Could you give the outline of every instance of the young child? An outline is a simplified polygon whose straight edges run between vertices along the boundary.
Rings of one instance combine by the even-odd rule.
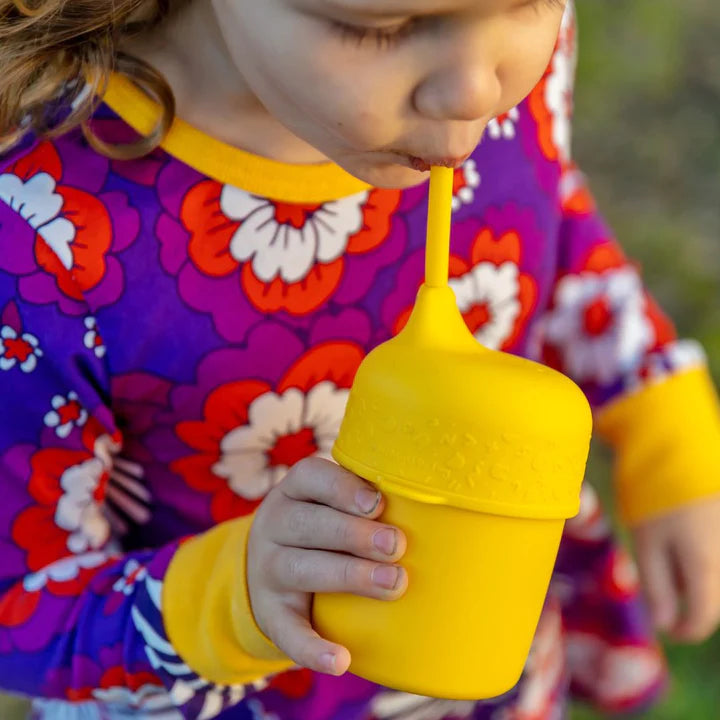
[[[365,353],[403,327],[422,279],[427,169],[433,164],[456,166],[451,281],[466,321],[481,343],[549,362],[578,381],[594,405],[598,430],[616,449],[619,506],[633,533],[656,624],[679,639],[698,640],[714,630],[720,611],[720,428],[714,391],[697,347],[679,341],[600,219],[569,153],[575,38],[573,8],[552,0],[68,0],[0,0],[0,131],[6,150],[0,164],[0,687],[34,697],[34,718],[236,718],[304,720],[479,718],[534,720],[564,718],[569,688],[607,711],[635,710],[654,697],[664,680],[663,663],[640,604],[634,565],[613,541],[590,488],[584,491],[581,515],[568,524],[556,574],[525,675],[516,690],[489,703],[450,702],[392,692],[348,674],[349,652],[313,633],[309,620],[313,592],[339,591],[393,600],[413,581],[401,567],[406,537],[379,521],[384,501],[367,484],[327,460],[355,372]]]

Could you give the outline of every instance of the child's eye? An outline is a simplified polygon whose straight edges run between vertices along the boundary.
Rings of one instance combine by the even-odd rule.
[[[381,50],[393,48],[417,30],[422,18],[410,18],[402,22],[391,26],[378,27],[355,25],[336,20],[331,20],[331,26],[344,40],[351,41],[360,46],[369,41],[374,44],[376,48]],[[538,11],[544,7],[559,8],[564,8],[567,0],[526,0],[515,8],[519,9],[533,9]]]
[[[529,8],[538,11],[545,7],[556,9],[560,9],[564,8],[566,4],[566,0],[528,0],[518,7],[520,8]]]
[[[419,20],[411,18],[396,25],[383,27],[360,26],[333,20],[331,24],[334,30],[341,36],[343,40],[355,42],[359,47],[367,41],[374,43],[377,49],[383,50],[394,47],[416,30]]]

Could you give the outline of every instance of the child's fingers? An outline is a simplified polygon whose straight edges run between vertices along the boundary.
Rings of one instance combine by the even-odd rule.
[[[672,634],[678,640],[689,642],[701,642],[708,638],[716,629],[720,615],[720,568],[714,560],[713,552],[693,547],[691,552],[682,553],[679,565],[684,590],[685,612]]]
[[[336,464],[320,458],[308,458],[294,466],[283,481],[280,488],[285,496],[294,500],[318,502],[346,513],[372,518],[378,517],[382,511],[383,502],[382,497],[373,487],[355,475]]]
[[[345,593],[385,600],[397,599],[403,594],[407,586],[407,575],[403,568],[393,565],[377,563],[347,555],[323,551],[288,548],[281,548],[273,554],[267,569],[269,578],[274,588],[283,592],[324,593]]]
[[[394,562],[400,559],[404,553],[407,545],[404,534],[396,528],[366,519],[353,516],[323,505],[300,502],[292,502],[286,515],[274,530],[273,541],[281,545],[300,548],[336,551],[382,562]]]
[[[350,664],[350,654],[346,648],[325,640],[314,630],[306,617],[294,610],[279,603],[279,607],[270,613],[275,620],[269,630],[269,636],[273,643],[297,664],[315,671],[339,676],[346,672]]]
[[[646,541],[641,537],[636,541],[637,560],[647,599],[655,626],[660,630],[667,631],[674,627],[678,621],[679,601],[677,582],[674,570],[672,557],[668,546],[655,541]]]

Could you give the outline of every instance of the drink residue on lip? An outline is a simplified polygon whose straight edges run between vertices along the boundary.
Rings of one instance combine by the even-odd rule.
[[[409,158],[413,169],[422,172],[428,172],[431,170],[431,166],[426,162],[420,158],[410,156],[412,157]]]

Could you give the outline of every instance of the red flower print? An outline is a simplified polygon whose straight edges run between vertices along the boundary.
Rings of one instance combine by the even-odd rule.
[[[487,127],[487,135],[494,140],[503,139],[510,140],[515,138],[517,132],[516,125],[519,120],[520,116],[518,108],[515,107],[497,117],[490,120]]]
[[[122,269],[113,256],[113,251],[123,249],[135,240],[139,226],[138,213],[128,207],[125,196],[116,192],[95,195],[73,186],[63,184],[63,166],[58,152],[50,142],[44,142],[0,176],[0,204],[24,219],[33,249],[31,262],[23,255],[10,270],[21,275],[20,294],[31,302],[50,302],[57,298],[65,308],[75,313],[90,293],[100,306],[115,301],[121,290]]]
[[[620,380],[630,388],[645,378],[666,372],[664,366],[671,357],[662,358],[657,353],[667,353],[675,347],[681,356],[689,346],[677,343],[674,326],[644,289],[638,272],[628,261],[614,242],[603,242],[593,247],[576,273],[564,276],[558,282],[551,307],[538,326],[540,334],[544,337],[543,360],[548,364],[567,373],[579,382],[591,382],[606,387]],[[689,363],[696,355],[691,351],[687,358]]]
[[[596,209],[595,201],[587,185],[584,175],[574,163],[570,162],[563,166],[559,183],[559,191],[561,204],[563,212],[566,216],[586,216],[592,214]]]
[[[48,581],[61,577],[65,571],[58,563],[69,561],[74,555],[81,569],[88,563],[87,570],[95,566],[93,558],[100,555],[111,534],[110,520],[115,505],[132,510],[135,504],[131,493],[113,479],[112,468],[114,459],[120,448],[119,436],[110,436],[95,418],[90,418],[83,429],[82,435],[83,449],[47,448],[36,450],[30,458],[30,474],[27,489],[34,503],[20,513],[12,526],[12,537],[17,546],[26,551],[26,566],[38,577],[28,581],[31,585],[41,587]],[[76,558],[88,558],[86,562]]]
[[[240,281],[253,306],[261,312],[287,311],[295,315],[304,315],[315,310],[328,300],[339,287],[345,264],[345,256],[368,253],[380,245],[388,236],[401,195],[399,191],[374,190],[327,203],[309,205],[282,203],[255,196],[236,188],[207,180],[192,187],[185,197],[180,214],[185,227],[190,231],[189,255],[196,268],[210,277],[224,277],[240,269]]]
[[[211,511],[214,520],[219,521],[251,513],[271,488],[280,481],[290,467],[303,458],[313,455],[328,457],[343,416],[351,382],[363,356],[362,348],[350,342],[327,342],[305,353],[293,366],[275,388],[265,382],[246,380],[224,384],[212,391],[205,402],[203,420],[182,422],[177,425],[176,434],[196,453],[173,462],[172,467],[192,488],[212,494]]]
[[[47,413],[44,418],[45,425],[55,428],[56,435],[61,438],[67,438],[74,427],[82,427],[87,420],[88,414],[81,404],[77,393],[71,391],[67,396],[57,395],[52,398],[51,404],[53,409]]]
[[[286,697],[293,700],[297,700],[301,699],[309,694],[313,686],[313,672],[307,669],[303,668],[282,673],[273,677],[269,684],[268,689],[276,690]]]
[[[589,697],[605,711],[613,714],[634,709],[641,703],[648,693],[662,684],[666,674],[665,663],[659,648],[626,644],[612,644],[590,632],[571,630],[566,637],[568,666],[573,669],[573,679],[579,689]]]
[[[146,671],[131,673],[121,666],[114,666],[104,671],[97,687],[71,688],[66,693],[67,699],[73,702],[80,702],[94,700],[107,704],[141,711],[146,710],[150,711],[171,710],[173,704],[159,677],[152,672]]]
[[[576,54],[576,27],[573,3],[568,3],[554,54],[544,75],[528,97],[528,107],[537,124],[537,140],[544,157],[551,161],[569,162],[571,155],[570,149],[574,77],[577,59]]]
[[[454,172],[452,209],[456,212],[464,205],[473,203],[475,195],[475,190],[480,186],[481,178],[477,168],[476,160],[468,159],[463,165]]]
[[[463,258],[453,253],[450,259],[450,286],[456,294],[458,305],[469,328],[482,344],[492,349],[506,349],[512,346],[520,336],[535,306],[537,295],[536,283],[531,275],[520,270],[521,250],[521,239],[517,232],[509,231],[496,237],[492,230],[486,228],[479,231],[471,245],[469,258]],[[394,332],[399,332],[406,323],[411,311],[409,307],[399,316]]]
[[[37,361],[43,354],[37,338],[29,333],[18,334],[16,330],[8,325],[2,325],[0,329],[0,370],[9,370],[17,365],[23,372],[28,373],[33,371],[37,365]]]
[[[91,316],[84,318],[84,325],[86,329],[83,338],[83,343],[86,348],[93,351],[96,357],[100,359],[104,357],[106,353],[106,347],[99,332],[96,319]]]

